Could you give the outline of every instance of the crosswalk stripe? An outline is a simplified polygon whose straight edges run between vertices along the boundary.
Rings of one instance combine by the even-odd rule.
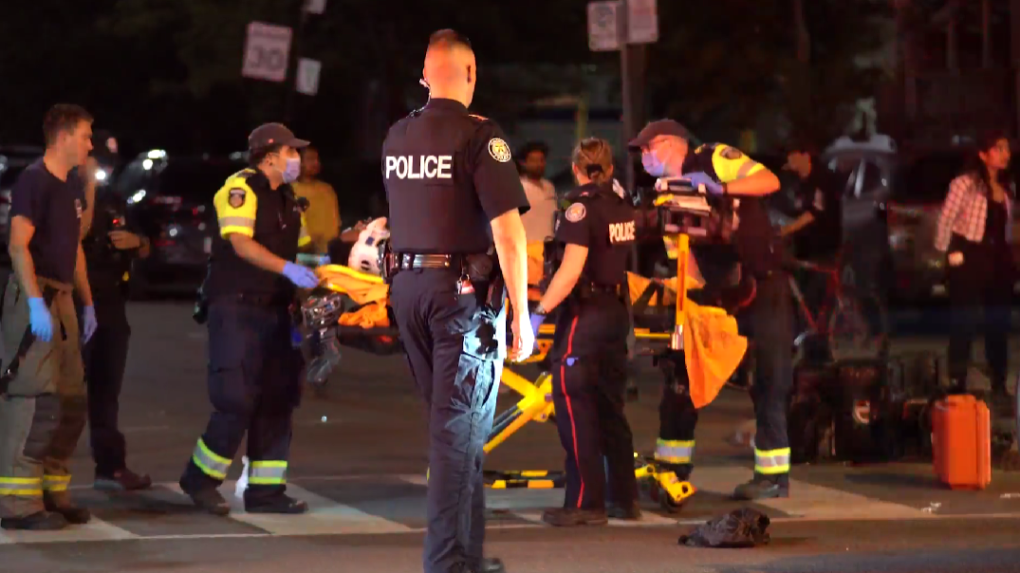
[[[59,531],[22,531],[0,530],[0,544],[58,543],[63,542],[93,542],[133,540],[141,537],[100,519],[93,517],[87,525],[74,525]]]
[[[906,505],[883,501],[857,494],[790,479],[791,498],[760,500],[755,503],[780,511],[798,520],[852,520],[865,518],[884,519],[912,519],[930,518],[931,514]],[[692,474],[694,486],[703,491],[731,495],[736,486],[751,479],[753,472],[747,468],[735,466],[724,466],[698,469]]]
[[[248,524],[274,535],[331,535],[354,534],[406,533],[415,531],[406,525],[383,518],[365,513],[355,508],[341,504],[292,483],[287,484],[287,494],[309,504],[309,510],[306,514],[294,515],[250,514],[245,512],[243,501],[235,496],[236,481],[223,482],[220,490],[231,506],[230,519]],[[178,485],[174,491],[181,491]]]

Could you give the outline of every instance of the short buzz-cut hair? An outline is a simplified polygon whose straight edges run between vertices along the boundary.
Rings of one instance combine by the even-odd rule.
[[[429,48],[436,47],[464,47],[471,51],[472,47],[470,41],[467,37],[452,29],[443,29],[433,33],[429,39]]]
[[[48,147],[56,142],[57,137],[63,132],[75,130],[80,122],[92,123],[94,119],[83,107],[71,104],[56,104],[47,111],[43,120],[43,132],[45,143]]]

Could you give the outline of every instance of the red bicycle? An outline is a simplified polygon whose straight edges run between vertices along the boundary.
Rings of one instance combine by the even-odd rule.
[[[809,337],[818,337],[826,342],[832,359],[837,360],[849,358],[871,358],[885,356],[888,351],[889,322],[887,309],[881,298],[871,290],[845,286],[842,279],[843,265],[841,256],[832,266],[797,260],[787,260],[788,270],[799,270],[823,274],[826,279],[826,291],[817,313],[812,314],[794,274],[790,272],[789,279],[792,295],[797,303],[799,314],[807,328],[795,340],[795,352],[804,353],[804,341]]]

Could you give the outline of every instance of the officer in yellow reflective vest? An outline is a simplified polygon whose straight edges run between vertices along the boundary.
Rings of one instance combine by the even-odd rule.
[[[681,124],[670,120],[660,120],[647,125],[630,144],[631,148],[641,150],[644,169],[654,177],[682,177],[713,195],[731,195],[737,202],[733,219],[722,221],[721,237],[728,239],[726,244],[691,248],[708,289],[723,289],[736,272],[748,286],[745,296],[729,305],[735,312],[743,334],[750,338],[754,345],[755,381],[752,395],[757,422],[754,479],[737,488],[734,495],[739,499],[761,499],[789,496],[790,451],[787,432],[787,400],[792,384],[792,309],[788,282],[782,270],[782,245],[772,227],[762,198],[781,188],[778,178],[765,167],[731,146],[708,143],[690,151],[690,134]],[[682,480],[688,479],[692,466],[697,412],[687,391],[687,373],[682,359],[674,367],[660,406],[660,432],[655,455],[657,460],[674,470]]]
[[[265,124],[249,136],[250,167],[230,177],[213,199],[219,225],[203,293],[208,302],[209,356],[209,392],[214,410],[179,483],[201,509],[220,515],[228,514],[230,508],[218,490],[246,433],[250,472],[244,498],[247,513],[301,513],[307,511],[307,504],[284,495],[294,408],[299,404],[302,356],[291,344],[291,317],[289,309],[298,288],[312,288],[319,282],[313,271],[294,263],[299,247],[311,243],[304,224],[303,206],[289,186],[300,174],[299,148],[309,145],[281,124]]]

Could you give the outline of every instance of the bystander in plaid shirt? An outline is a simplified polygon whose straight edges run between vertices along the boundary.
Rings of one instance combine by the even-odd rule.
[[[950,184],[948,194],[942,208],[938,222],[935,246],[940,252],[948,251],[952,233],[957,234],[972,242],[979,243],[984,239],[988,205],[988,193],[984,182],[973,173],[957,176]],[[1006,237],[1008,243],[1011,239],[1012,231],[1012,201],[1015,196],[1015,189],[1010,189],[1005,202],[1007,214]]]

